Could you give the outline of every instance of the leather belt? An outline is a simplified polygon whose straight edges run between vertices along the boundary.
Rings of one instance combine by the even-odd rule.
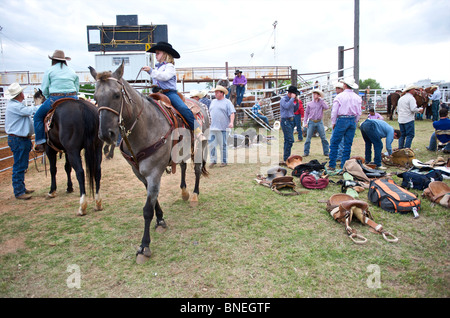
[[[314,120],[310,119],[315,123],[317,123],[321,121],[323,119],[315,120]]]
[[[280,118],[283,120],[293,121],[293,118],[295,117],[291,117],[287,118]]]
[[[67,93],[51,93],[50,96],[62,96],[71,95],[75,95],[78,93],[74,92],[71,92]]]
[[[356,116],[354,115],[342,115],[338,116],[338,118],[353,118]]]
[[[31,139],[31,136],[27,136],[23,137],[24,136],[19,136],[12,134],[8,134],[8,136],[16,137],[20,138]]]

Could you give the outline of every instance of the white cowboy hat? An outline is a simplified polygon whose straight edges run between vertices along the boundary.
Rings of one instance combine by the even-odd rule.
[[[15,82],[8,87],[6,92],[5,93],[5,97],[8,99],[12,99],[19,95],[26,87],[22,87],[16,82]]]
[[[406,92],[413,89],[418,89],[420,88],[416,85],[411,84],[407,86],[403,91],[404,92]]]
[[[207,91],[203,91],[193,90],[190,93],[190,97],[196,97],[203,98],[207,93]]]
[[[344,87],[342,82],[338,82],[335,84],[335,88],[339,88],[343,89]]]
[[[324,93],[319,89],[315,89],[311,92],[313,93],[317,93],[318,94],[323,98],[324,97]]]
[[[228,94],[228,90],[224,87],[220,85],[217,85],[215,89],[213,90],[216,91],[220,91],[224,92],[225,96],[226,95]]]
[[[350,78],[348,79],[342,79],[341,82],[345,84],[346,84],[353,89],[357,89],[359,88],[358,83],[357,85],[354,78]]]
[[[273,127],[275,130],[279,130],[281,126],[280,123],[280,121],[276,120],[273,125]]]
[[[55,60],[66,61],[70,61],[71,59],[70,57],[66,57],[64,51],[60,50],[55,50],[52,56],[49,56],[50,59]]]

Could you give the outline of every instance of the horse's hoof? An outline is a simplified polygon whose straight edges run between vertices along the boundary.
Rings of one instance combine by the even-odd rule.
[[[151,252],[150,248],[146,247],[143,249],[139,249],[136,256],[136,263],[139,264],[143,264],[147,262],[150,258],[151,254]]]
[[[156,232],[161,234],[165,232],[167,229],[167,225],[164,219],[160,219],[162,220],[157,220],[155,226],[155,230]]]
[[[188,190],[187,192],[186,188],[182,188],[182,198],[185,202],[186,201],[188,200],[190,196]]]
[[[102,204],[102,200],[98,201],[97,200],[94,208],[94,211],[102,211],[103,209]]]
[[[48,193],[46,199],[51,199],[56,197],[56,191],[50,193]]]
[[[192,207],[196,207],[198,204],[198,194],[194,193],[193,194],[190,202],[190,206]]]
[[[73,193],[74,192],[73,188],[68,189],[70,188],[66,189],[66,193]]]

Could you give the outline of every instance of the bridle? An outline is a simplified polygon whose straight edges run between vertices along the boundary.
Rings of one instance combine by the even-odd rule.
[[[119,128],[121,135],[127,146],[136,165],[138,166],[138,162],[129,142],[128,137],[132,131],[138,121],[140,116],[143,113],[144,105],[140,110],[129,130],[127,130],[123,119],[123,113],[124,105],[131,105],[133,102],[130,96],[126,90],[123,83],[117,79],[113,77],[108,77],[107,79],[116,81],[121,87],[122,98],[121,102],[120,111],[118,112],[110,107],[102,106],[98,108],[98,111],[106,110],[111,112],[118,116],[118,122]],[[128,103],[125,102],[125,97],[128,101]]]

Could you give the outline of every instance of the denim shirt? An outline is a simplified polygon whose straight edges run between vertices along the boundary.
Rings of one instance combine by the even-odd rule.
[[[280,101],[280,116],[282,119],[287,118],[294,117],[294,98],[290,98],[286,95],[287,96],[282,97]]]
[[[31,116],[38,110],[40,106],[27,106],[20,102],[15,99],[11,99],[7,104],[5,116],[5,131],[7,134],[11,134],[22,137],[27,137],[31,136],[34,132],[33,127]]]

